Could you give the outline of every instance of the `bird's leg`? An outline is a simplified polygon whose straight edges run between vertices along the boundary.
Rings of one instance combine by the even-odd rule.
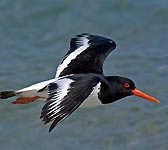
[[[11,102],[14,104],[28,104],[35,101],[36,100],[40,98],[39,96],[35,96],[33,97],[21,97],[17,99],[16,100],[16,101]]]

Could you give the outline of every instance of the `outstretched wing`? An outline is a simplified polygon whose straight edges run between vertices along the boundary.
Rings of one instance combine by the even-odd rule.
[[[110,39],[103,37],[95,35],[88,34],[84,33],[84,34],[77,35],[76,37],[71,39],[70,45],[70,49],[65,56],[58,68],[56,74],[56,78],[67,75],[71,74],[86,73],[90,73],[103,74],[103,64],[105,59],[111,51],[115,49],[116,47],[116,45],[114,41]]]
[[[91,94],[94,89],[94,88],[98,83],[100,79],[96,76],[83,74],[84,75],[75,74],[77,75],[70,75],[63,77],[59,78],[56,82],[50,83],[47,88],[48,88],[48,94],[49,96],[43,108],[42,107],[41,117],[45,124],[50,122],[53,121],[50,127],[49,132],[60,122],[67,117],[80,106],[85,99]]]

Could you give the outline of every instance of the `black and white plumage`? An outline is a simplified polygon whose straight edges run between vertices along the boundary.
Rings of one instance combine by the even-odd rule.
[[[64,58],[58,68],[56,74],[56,78],[70,74],[89,73],[103,74],[103,64],[105,59],[111,51],[115,49],[116,47],[116,45],[114,41],[110,39],[95,35],[88,34],[84,33],[86,34],[81,34],[76,36],[76,37],[71,39],[70,45],[70,49],[66,54]]]
[[[69,75],[62,77],[58,78],[58,80],[54,82],[49,84],[47,88],[48,88],[48,97],[46,103],[43,108],[41,114],[41,119],[42,117],[45,124],[49,122],[54,121],[53,122],[49,130],[50,131],[61,121],[71,114],[74,111],[81,105],[83,101],[93,94],[94,89],[99,82],[101,78],[95,75],[89,74],[72,74],[74,75]]]

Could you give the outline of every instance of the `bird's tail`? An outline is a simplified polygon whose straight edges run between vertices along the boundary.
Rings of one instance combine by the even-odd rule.
[[[16,92],[14,91],[2,91],[4,92],[0,92],[0,99],[6,99],[10,97],[16,96]]]

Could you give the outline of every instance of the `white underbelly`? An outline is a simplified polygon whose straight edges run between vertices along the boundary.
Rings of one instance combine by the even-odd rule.
[[[101,102],[98,98],[98,94],[100,89],[100,83],[98,83],[95,87],[93,91],[84,102],[81,106],[82,107],[92,107],[97,106],[101,104]]]

